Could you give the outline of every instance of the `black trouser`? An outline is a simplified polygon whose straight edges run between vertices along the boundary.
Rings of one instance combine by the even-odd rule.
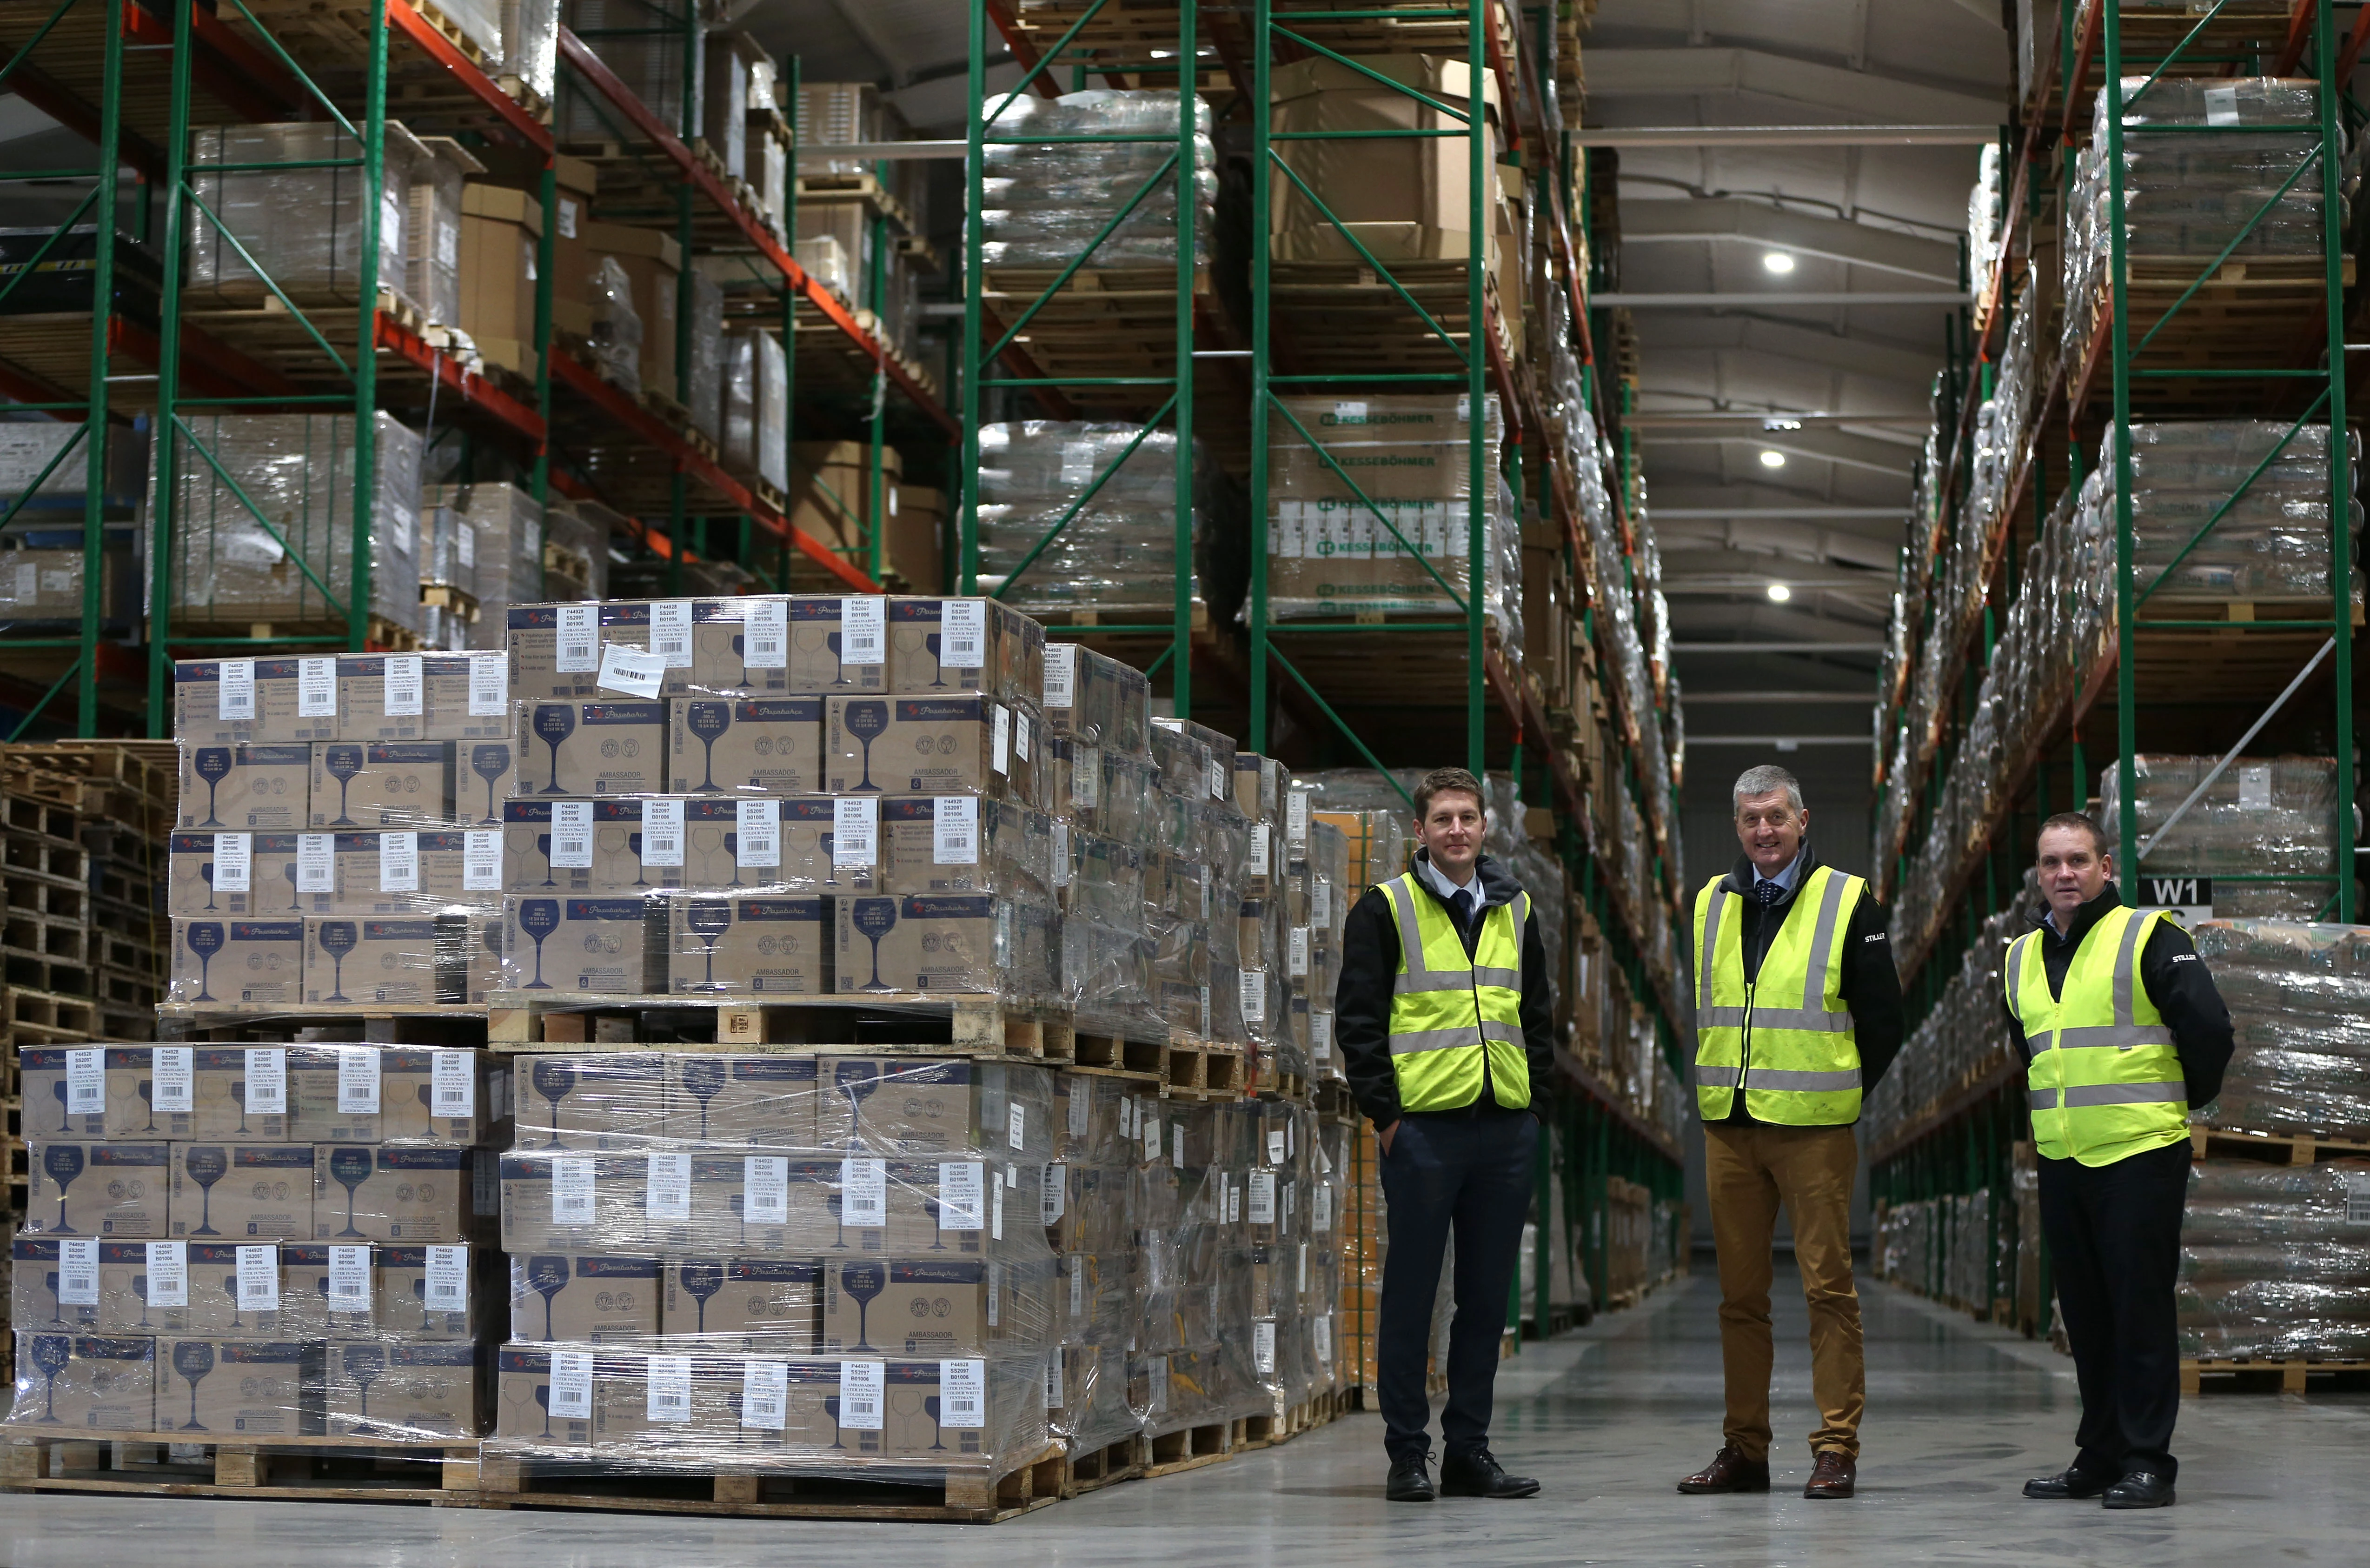
[[[2100,1167],[2085,1166],[2073,1159],[2039,1160],[2039,1207],[2058,1298],[2076,1365],[2082,1405],[2076,1470],[2119,1477],[2145,1469],[2172,1481],[2178,1468],[2169,1447],[2180,1397],[2175,1294],[2182,1216],[2192,1161],[2191,1144],[2187,1139]]]
[[[1487,1447],[1501,1335],[1506,1324],[1510,1288],[1534,1184],[1533,1156],[1537,1123],[1529,1113],[1482,1113],[1403,1115],[1379,1164],[1389,1230],[1377,1329],[1377,1384],[1387,1452],[1394,1462],[1429,1453],[1429,1403],[1425,1388],[1431,1327],[1444,1246],[1453,1228],[1455,1238],[1454,1304],[1447,1366],[1448,1401],[1441,1421],[1445,1452],[1455,1458]]]

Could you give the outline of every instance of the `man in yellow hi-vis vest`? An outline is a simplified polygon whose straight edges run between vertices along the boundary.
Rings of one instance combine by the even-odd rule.
[[[1862,1099],[1896,1055],[1902,1033],[1901,1000],[1882,911],[1861,880],[1821,864],[1806,841],[1808,820],[1798,780],[1782,767],[1748,768],[1733,786],[1734,822],[1743,854],[1727,875],[1705,885],[1694,904],[1691,947],[1697,1044],[1694,1080],[1707,1143],[1707,1185],[1722,1296],[1720,1316],[1726,1402],[1722,1447],[1709,1466],[1677,1483],[1682,1493],[1766,1492],[1769,1487],[1772,1251],[1779,1207],[1788,1213],[1810,1317],[1813,1396],[1823,1421],[1810,1440],[1815,1464],[1803,1495],[1834,1500],[1854,1495],[1864,1385],[1861,1332],[1850,1248],[1850,1207],[1858,1160],[1854,1131]]]
[[[1390,1468],[1385,1493],[1392,1501],[1432,1501],[1425,1382],[1430,1328],[1444,1248],[1455,1231],[1455,1292],[1438,1492],[1455,1496],[1524,1497],[1538,1492],[1537,1481],[1506,1474],[1488,1447],[1494,1378],[1521,1234],[1532,1198],[1537,1120],[1529,1108],[1552,1072],[1551,999],[1544,948],[1528,894],[1482,848],[1487,816],[1481,782],[1463,768],[1432,771],[1413,794],[1420,849],[1407,872],[1365,892],[1347,917],[1334,1027],[1353,1098],[1376,1126],[1380,1177],[1387,1205],[1388,1243],[1377,1323],[1377,1386]]]
[[[2028,1069],[2028,1102],[2039,1168],[2039,1208],[2060,1308],[2075,1360],[2081,1400],[2077,1458],[2065,1471],[2027,1482],[2024,1495],[2041,1499],[2100,1499],[2108,1509],[2171,1505],[2177,1464],[2169,1447],[2180,1397],[2175,1292],[2191,1159],[2188,1110],[2215,1099],[2234,1048],[2230,1014],[2188,936],[2161,910],[2142,912],[2123,905],[2104,834],[2088,816],[2065,813],[2045,821],[2037,840],[2037,876],[2049,910],[2042,927],[2015,940],[2001,959],[2005,998]]]

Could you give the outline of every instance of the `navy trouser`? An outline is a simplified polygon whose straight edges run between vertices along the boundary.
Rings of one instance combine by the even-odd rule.
[[[2180,1400],[2176,1293],[2180,1233],[2192,1161],[2192,1145],[2186,1139],[2099,1167],[2087,1167],[2071,1159],[2039,1160],[2039,1208],[2056,1290],[2075,1362],[2082,1404],[2076,1470],[2116,1478],[2147,1469],[2172,1482],[2178,1467],[2169,1447]]]
[[[1431,1325],[1444,1248],[1453,1228],[1455,1237],[1454,1313],[1447,1362],[1448,1401],[1441,1421],[1445,1452],[1455,1458],[1487,1447],[1499,1351],[1523,1229],[1534,1190],[1533,1156],[1538,1124],[1531,1113],[1483,1112],[1480,1115],[1417,1113],[1403,1116],[1379,1165],[1389,1228],[1377,1331],[1377,1384],[1387,1451],[1394,1463],[1429,1453],[1429,1405],[1425,1386]]]

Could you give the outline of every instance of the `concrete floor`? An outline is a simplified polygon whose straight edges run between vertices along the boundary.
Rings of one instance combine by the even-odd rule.
[[[1863,1284],[1870,1393],[1858,1500],[1811,1505],[1798,1495],[1809,1462],[1801,1439],[1812,1424],[1800,1297],[1778,1303],[1779,1490],[1766,1497],[1681,1499],[1672,1485],[1718,1447],[1720,1380],[1712,1282],[1702,1273],[1633,1309],[1522,1355],[1501,1371],[1495,1448],[1511,1468],[1546,1480],[1543,1496],[1524,1502],[1386,1505],[1378,1419],[1361,1414],[1275,1450],[1161,1481],[1128,1483],[996,1527],[812,1525],[638,1516],[0,1495],[0,1562],[6,1568],[97,1568],[140,1562],[188,1568],[314,1568],[338,1561],[402,1568],[682,1568],[787,1562],[936,1564],[984,1553],[1012,1563],[1128,1568],[1140,1564],[1620,1563],[1751,1565],[2213,1563],[2361,1564],[2370,1535],[2370,1396],[2217,1395],[2186,1404],[2180,1424],[2181,1504],[2166,1513],[2111,1515],[2093,1505],[2028,1503],[2020,1482],[2070,1458],[2076,1400],[2070,1364],[2050,1352],[1876,1284]]]

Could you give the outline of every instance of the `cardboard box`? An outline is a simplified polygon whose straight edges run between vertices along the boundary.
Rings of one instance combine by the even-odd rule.
[[[642,1243],[646,1234],[646,1159],[640,1156],[575,1154],[540,1149],[531,1152],[513,1151],[500,1157],[501,1248],[510,1254],[586,1252],[597,1245],[629,1253]],[[569,1184],[579,1175],[588,1180],[592,1195],[585,1207],[568,1206],[578,1191]],[[555,1193],[555,1175],[562,1179]]]
[[[471,1187],[472,1162],[469,1149],[338,1144],[316,1146],[313,1238],[317,1240],[413,1241],[448,1243],[467,1239],[475,1228]]]
[[[102,1240],[98,1244],[98,1332],[108,1334],[198,1333],[227,1331],[232,1303],[220,1293],[220,1270],[209,1270],[210,1278],[202,1284],[191,1274],[190,1243],[170,1240],[138,1241]]]
[[[174,1196],[170,1235],[193,1239],[217,1237],[234,1240],[305,1239],[314,1235],[316,1159],[312,1145],[190,1142],[170,1145],[170,1184]]]
[[[806,594],[788,600],[788,690],[825,695],[878,694],[890,690],[886,604],[879,595],[848,597]],[[828,536],[810,527],[820,537]]]
[[[178,1002],[295,1003],[301,995],[304,971],[305,920],[292,918],[262,920],[174,920],[172,967],[167,999]]]
[[[801,695],[765,698],[675,698],[671,705],[670,772],[685,793],[732,793],[778,796],[808,793],[820,789],[823,697]]]
[[[108,1135],[108,1084],[104,1047],[28,1046],[18,1046],[22,1133],[29,1138],[47,1136],[68,1139],[104,1139]],[[75,1086],[78,1084],[82,1111],[73,1111]]]
[[[377,1278],[376,1318],[383,1328],[414,1341],[473,1341],[492,1324],[479,1320],[479,1309],[491,1306],[480,1266],[488,1255],[464,1243],[436,1245],[382,1245],[374,1249]]]
[[[146,1433],[158,1425],[156,1342],[153,1338],[35,1333],[17,1335],[19,1382],[23,1389],[15,1413],[23,1421],[63,1427]]]
[[[322,1346],[300,1342],[176,1336],[157,1339],[157,1424],[178,1435],[208,1433],[235,1437],[318,1435],[322,1430]]]
[[[286,1047],[193,1046],[194,1111],[189,1139],[259,1143],[286,1141],[294,1103],[286,1095]],[[275,1103],[283,1108],[277,1110],[260,1108]],[[250,1100],[259,1108],[248,1110]]]
[[[1032,704],[1042,699],[1044,630],[1041,625],[995,599],[950,599],[895,596],[889,601],[891,690],[902,693],[938,695],[949,691],[981,692],[1006,702],[1025,698]]]
[[[631,1415],[639,1421],[643,1389],[638,1376],[628,1381],[627,1364],[639,1364],[641,1357],[561,1351],[512,1344],[500,1347],[497,1353],[497,1402],[495,1430],[497,1436],[547,1447],[592,1447],[602,1435],[623,1428],[628,1398],[632,1402]],[[556,1398],[550,1363],[555,1354],[576,1360],[584,1372],[581,1413],[571,1413],[565,1387]]]
[[[522,1102],[516,1145],[519,1148],[641,1154],[669,1136],[672,1102],[667,1058],[657,1052],[597,1052],[576,1055],[540,1055],[519,1057],[517,1092]]]
[[[468,1147],[489,1139],[497,1124],[497,1073],[506,1072],[488,1052],[464,1049],[340,1045],[293,1047],[289,1050],[288,1077],[295,1120],[291,1137],[305,1143],[414,1143]]]
[[[515,788],[520,794],[650,794],[663,791],[669,712],[665,701],[604,700],[519,703],[521,744],[524,753]]]
[[[316,829],[422,829],[444,825],[453,819],[454,746],[442,741],[318,743],[312,749],[309,825]]]
[[[308,903],[324,903],[329,895],[315,895],[308,901],[296,891],[297,833],[177,832],[167,836],[168,914],[188,918],[252,917],[303,914]]]
[[[627,895],[607,897],[504,898],[504,976],[511,988],[605,995],[646,995],[661,988],[652,983],[664,965],[654,962],[662,951],[665,912],[662,902]]]
[[[412,1005],[435,1003],[441,999],[436,962],[438,924],[431,916],[350,919],[312,917],[305,920],[305,995],[307,1003],[372,1002]]]
[[[316,914],[431,917],[448,910],[476,906],[491,908],[499,899],[499,888],[470,885],[470,835],[482,829],[448,829],[342,832],[331,835],[335,892]],[[500,880],[492,843],[479,839],[481,883]],[[318,895],[299,894],[321,905]]]
[[[1012,713],[995,702],[973,694],[947,697],[833,698],[827,699],[824,721],[824,775],[827,789],[835,793],[871,791],[921,794],[1007,794],[1029,800],[1012,781]],[[995,743],[1000,732],[1007,743],[1000,755]]]
[[[934,488],[902,484],[887,488],[890,513],[884,544],[887,568],[908,591],[926,594],[942,591],[946,585],[945,560],[948,506],[946,493]]]
[[[96,1250],[102,1244],[95,1238],[37,1237],[19,1234],[11,1240],[11,1321],[21,1333],[39,1332],[97,1332],[100,1311]],[[69,1258],[62,1259],[61,1246],[75,1249]]]
[[[515,718],[510,697],[510,668],[506,649],[480,651],[424,655],[426,724],[423,738],[457,743],[510,741]],[[503,535],[496,531],[500,513],[479,512],[474,523],[470,512],[459,512],[465,531],[475,525],[484,550],[500,548]],[[457,746],[456,789],[465,796],[472,786],[466,744]]]
[[[682,251],[674,236],[661,231],[592,221],[580,226],[581,247],[588,257],[614,257],[627,273],[633,305],[643,329],[640,376],[643,386],[676,398],[676,313]]]
[[[1023,963],[1009,962],[1013,925],[1011,903],[986,894],[834,898],[834,986],[839,993],[908,992],[957,995],[1000,992],[1007,974],[1026,974]]]
[[[990,1287],[991,1264],[980,1259],[920,1259],[829,1260],[821,1340],[823,1354],[958,1356],[984,1355],[992,1330],[1000,1327],[1001,1307]]]
[[[0,552],[0,611],[15,621],[55,620],[76,621],[84,616],[83,570],[85,556],[80,548],[11,548]],[[112,616],[112,572],[101,575],[102,616]]]
[[[1046,1075],[1034,1069],[1017,1076],[1010,1066],[966,1057],[871,1056],[830,1055],[820,1058],[823,1092],[818,1101],[817,1140],[823,1148],[861,1148],[892,1156],[984,1153],[998,1159],[1045,1159],[1050,1152]]]
[[[184,736],[179,751],[178,825],[187,830],[293,832],[309,824],[312,746],[294,744],[197,744]]]
[[[335,738],[336,718],[299,717],[300,660],[293,658],[178,661],[175,665],[174,736],[186,747],[208,747],[259,742],[281,743]],[[226,717],[222,709],[225,685],[233,696],[233,711]],[[334,656],[328,659],[334,690]]]
[[[326,1429],[328,1435],[475,1438],[480,1429],[484,1363],[489,1348],[466,1343],[332,1343],[327,1346]]]
[[[29,1193],[24,1233],[125,1239],[167,1239],[172,1170],[168,1144],[163,1143],[113,1143],[51,1138],[28,1138]]]
[[[812,1355],[818,1337],[823,1263],[813,1259],[723,1257],[670,1260],[665,1266],[662,1331],[672,1340],[706,1352],[776,1356]]]
[[[677,1147],[652,1151],[644,1158],[646,1183],[645,1221],[649,1247],[671,1255],[754,1254],[781,1256],[814,1251],[834,1240],[827,1167],[777,1153],[696,1153]]]
[[[666,1055],[668,1118],[661,1135],[669,1143],[763,1147],[781,1150],[815,1147],[819,1061],[808,1055],[685,1052]]]
[[[880,836],[886,847],[886,892],[905,894],[988,892],[1050,899],[1053,889],[1052,818],[1011,802],[969,795],[889,795],[879,801]]]
[[[686,661],[677,665],[671,655],[665,692],[669,698],[697,696],[731,699],[781,696],[797,689],[792,681],[793,641],[790,631],[796,600],[778,595],[752,594],[687,601],[690,632]],[[679,619],[684,611],[675,610],[669,617]]]
[[[660,1332],[662,1291],[661,1261],[656,1257],[552,1253],[516,1254],[510,1258],[511,1337],[517,1341],[581,1344],[641,1344]]]
[[[425,655],[365,653],[338,655],[339,740],[353,742],[417,742],[429,738]]]
[[[1454,131],[1457,135],[1361,140],[1341,137],[1279,143],[1283,162],[1320,197],[1329,213],[1318,210],[1289,178],[1275,181],[1270,222],[1277,256],[1294,259],[1358,259],[1333,225],[1337,220],[1384,260],[1417,255],[1465,256],[1471,207],[1470,160],[1462,121],[1430,104],[1467,110],[1473,88],[1466,62],[1441,56],[1406,54],[1361,57],[1346,63],[1318,57],[1278,68],[1271,81],[1271,125],[1278,132]],[[1496,167],[1499,106],[1494,77],[1483,75],[1480,93],[1490,133],[1490,167]],[[1425,235],[1441,236],[1428,248],[1421,241]],[[1485,195],[1494,202],[1499,193],[1494,185]]]
[[[777,847],[777,864],[742,863],[740,829],[743,805],[757,803],[715,797],[689,799],[685,805],[685,866],[672,875],[680,886],[696,890],[764,889],[783,893],[869,892],[879,878],[878,812],[873,813],[873,865],[835,865],[836,806],[832,796],[805,796],[774,801]]]
[[[459,271],[462,288],[461,326],[489,361],[522,375],[534,374],[524,349],[535,340],[535,298],[536,266],[544,214],[541,203],[526,191],[475,180],[464,187]]]
[[[826,898],[819,895],[794,897],[754,896],[730,897],[675,894],[666,898],[669,914],[669,990],[675,995],[791,997],[829,995],[827,969],[833,943]]]
[[[977,1356],[949,1359],[892,1360],[885,1368],[884,1452],[891,1457],[942,1461],[984,1456],[991,1447],[990,1407],[1012,1402],[990,1401],[989,1362]],[[1027,1391],[1037,1395],[1038,1408],[1042,1409],[1042,1385],[1032,1377]]]
[[[367,1243],[350,1239],[337,1243],[300,1240],[280,1242],[281,1296],[278,1328],[284,1336],[316,1340],[335,1335],[360,1336],[373,1333],[379,1325],[379,1293],[375,1286],[374,1251]],[[359,1288],[339,1289],[350,1281]]]
[[[1046,645],[1043,708],[1048,733],[1099,748],[1137,755],[1148,744],[1150,697],[1148,678],[1133,666],[1073,642],[1053,642]]]

